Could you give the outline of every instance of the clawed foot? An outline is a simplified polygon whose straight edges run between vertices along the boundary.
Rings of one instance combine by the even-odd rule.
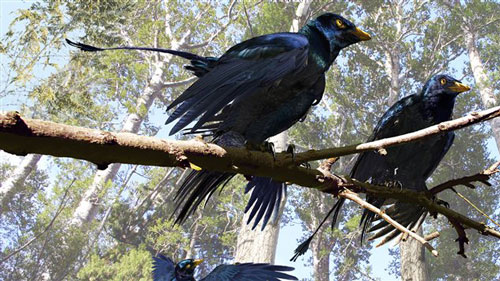
[[[311,166],[309,162],[304,162],[306,163],[301,163],[300,166],[306,168],[307,169],[311,169]]]
[[[247,142],[245,145],[247,149],[252,150],[260,151],[265,152],[270,152],[272,155],[274,160],[276,160],[276,155],[274,143],[266,141],[264,143],[258,144],[251,142]]]
[[[291,154],[292,158],[292,161],[295,162],[295,148],[296,148],[294,144],[289,144],[287,148],[286,152]]]
[[[275,147],[274,143],[267,141],[264,142],[260,144],[256,144],[251,142],[247,142],[246,145],[247,149],[251,150],[255,150],[265,152],[270,152],[272,155],[274,160],[276,160],[276,154]],[[296,148],[294,144],[289,144],[287,148],[286,152],[291,154],[292,160],[294,163],[295,161],[295,155],[296,157],[295,148]],[[305,163],[306,167],[310,169],[310,165],[307,163]]]
[[[389,188],[396,188],[400,190],[404,189],[403,188],[403,186],[401,182],[399,181],[394,180],[392,181],[388,181],[384,182],[384,185]]]
[[[432,201],[447,208],[451,207],[449,206],[451,205],[447,202],[443,200],[436,198],[438,197],[433,197]],[[428,212],[430,213],[431,217],[434,217],[432,218],[437,219],[438,213],[439,212],[433,211]]]
[[[449,203],[445,201],[440,199],[434,198],[434,202],[447,208],[451,207],[450,206],[450,204]]]

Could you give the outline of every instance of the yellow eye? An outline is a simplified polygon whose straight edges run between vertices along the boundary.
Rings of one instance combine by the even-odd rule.
[[[441,78],[440,81],[441,85],[445,85],[447,82],[448,81],[444,78]]]
[[[345,28],[345,24],[341,21],[343,20],[338,19],[337,18],[335,22],[338,28]]]
[[[186,267],[188,270],[191,266],[191,264],[188,264]]]

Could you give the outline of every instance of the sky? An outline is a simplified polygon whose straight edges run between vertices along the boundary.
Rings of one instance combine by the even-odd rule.
[[[297,218],[295,221],[281,228],[277,249],[276,260],[276,264],[291,265],[297,269],[292,273],[299,278],[311,278],[312,270],[309,266],[304,266],[304,261],[308,260],[311,256],[310,251],[295,263],[291,264],[289,260],[293,254],[293,251],[302,237],[303,233]],[[390,243],[382,247],[372,250],[370,262],[373,272],[373,278],[378,278],[385,281],[399,280],[400,279],[390,275],[386,270],[392,257],[389,254],[389,248],[394,246]],[[15,16],[14,12],[20,9],[29,7],[31,1],[12,1],[0,0],[0,34],[4,35],[9,24]],[[17,110],[23,100],[5,99],[0,99],[0,111],[13,110]],[[0,160],[8,159],[14,164],[18,163],[20,158],[11,156],[1,151],[0,152]],[[170,128],[165,125],[158,133],[157,137],[164,138],[169,138],[167,133]],[[498,158],[498,151],[493,139],[488,146],[491,153]],[[151,121],[159,124],[163,124],[166,114],[155,114],[156,118]],[[1,71],[3,72],[8,61],[4,56],[0,54]],[[0,90],[4,87],[5,80],[0,79]],[[49,74],[40,72],[36,76],[43,77]],[[67,54],[61,56],[61,60],[67,59]],[[44,162],[41,167],[44,168]],[[4,73],[0,77],[4,77]],[[332,253],[333,257],[336,254]]]

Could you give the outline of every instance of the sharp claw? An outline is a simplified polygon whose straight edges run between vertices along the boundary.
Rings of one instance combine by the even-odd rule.
[[[403,189],[403,186],[401,182],[396,180],[394,181],[389,181],[383,182],[385,183],[383,184],[389,188],[397,188],[401,190]]]
[[[301,163],[300,165],[305,167],[307,169],[311,169],[311,166],[309,162],[304,162],[306,163]]]
[[[270,151],[273,157],[274,162],[276,159],[276,153],[274,143],[270,142],[266,142],[267,147],[268,151]]]
[[[287,153],[290,153],[292,157],[292,161],[295,162],[295,155],[296,157],[295,150],[295,145],[293,144],[289,144],[287,148]]]
[[[451,207],[450,206],[450,204],[449,203],[445,201],[440,199],[436,199],[435,202],[440,205],[442,205],[447,208]]]

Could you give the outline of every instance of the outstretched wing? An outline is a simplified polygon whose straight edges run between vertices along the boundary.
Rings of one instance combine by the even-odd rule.
[[[153,281],[172,281],[175,276],[175,265],[171,259],[161,254],[160,253],[157,257],[153,257]]]
[[[213,120],[215,115],[227,105],[236,99],[245,98],[261,90],[268,88],[288,75],[301,70],[306,66],[309,44],[307,38],[303,35],[295,33],[277,33],[256,37],[234,46],[225,53],[210,70],[194,83],[170,105],[168,109],[177,106],[176,110],[172,113],[167,121],[169,123],[179,119],[169,134],[174,134],[199,117],[197,123],[191,128],[192,132],[200,128],[208,121]]]
[[[200,281],[268,281],[291,280],[298,280],[296,277],[282,272],[285,271],[291,271],[295,269],[292,267],[282,266],[260,263],[241,263],[243,264],[227,265],[221,265],[215,268],[211,273]]]

